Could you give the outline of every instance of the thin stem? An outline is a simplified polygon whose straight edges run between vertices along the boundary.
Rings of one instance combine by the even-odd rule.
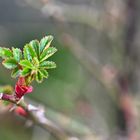
[[[34,123],[45,129],[50,132],[56,137],[61,140],[67,140],[71,138],[69,137],[68,137],[66,133],[60,128],[57,126],[52,122],[45,117],[43,110],[41,110],[34,106],[30,104],[25,103],[25,102],[26,101],[22,100],[18,102],[16,100],[13,95],[3,94],[5,93],[0,93],[0,100],[8,101],[12,103],[17,105],[18,106],[22,107],[27,113],[27,115],[28,119],[32,120]]]

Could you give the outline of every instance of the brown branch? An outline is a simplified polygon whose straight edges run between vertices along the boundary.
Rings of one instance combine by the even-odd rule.
[[[138,137],[136,127],[137,126],[136,122],[136,116],[133,103],[133,97],[128,93],[132,92],[131,89],[134,83],[135,69],[136,66],[138,61],[137,59],[138,55],[137,57],[134,47],[134,44],[136,32],[138,15],[137,9],[138,11],[137,0],[127,0],[126,3],[127,3],[126,12],[126,21],[125,27],[126,27],[125,31],[124,46],[124,59],[123,64],[124,62],[124,68],[121,74],[120,73],[119,82],[118,80],[120,87],[120,102],[123,113],[125,118],[126,128],[128,139],[129,140],[138,140]]]
[[[50,133],[56,137],[61,140],[69,140],[70,138],[62,129],[57,126],[51,121],[45,117],[44,112],[45,111],[41,110],[38,108],[32,105],[25,103],[23,99],[21,99],[21,100],[17,102],[13,95],[3,94],[5,93],[0,93],[0,100],[8,101],[21,107],[27,112],[27,116],[25,116],[36,124],[50,132]]]
[[[80,5],[74,5],[64,4],[63,2],[53,1],[55,2],[48,1],[44,6],[42,9],[42,13],[47,17],[52,17],[58,21],[65,23],[70,22],[78,23],[82,23],[96,29],[100,30],[102,26],[99,21],[100,20],[102,20],[99,17],[99,12],[96,11],[98,10],[94,10],[92,6],[87,6],[82,4]]]
[[[98,81],[107,92],[108,94],[109,92],[109,97],[110,97],[112,101],[114,101],[116,105],[118,105],[116,101],[116,97],[118,90],[116,86],[113,82],[108,83],[104,78],[103,73],[103,67],[98,61],[90,52],[86,50],[78,40],[74,38],[69,34],[65,33],[63,33],[61,38],[60,39],[63,43],[77,59],[91,75],[92,76]],[[117,73],[114,75],[117,76]]]

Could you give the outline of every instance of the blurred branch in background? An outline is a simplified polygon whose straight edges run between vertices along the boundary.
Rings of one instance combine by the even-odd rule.
[[[125,26],[124,43],[124,59],[123,61],[124,67],[122,72],[120,72],[119,82],[120,86],[120,104],[124,114],[126,126],[126,130],[128,138],[128,140],[137,140],[139,139],[137,127],[137,116],[133,101],[134,99],[134,94],[132,88],[133,83],[134,81],[135,69],[138,61],[137,60],[137,56],[134,49],[134,44],[137,26],[138,13],[138,9],[137,0],[127,0],[126,3],[126,17]]]
[[[69,48],[69,49],[79,61],[84,67],[93,77],[94,78],[106,89],[112,99],[116,103],[115,95],[116,96],[115,86],[113,87],[112,88],[113,84],[112,82],[114,82],[113,80],[116,78],[117,74],[117,70],[114,68],[110,66],[104,66],[104,67],[98,62],[94,56],[89,53],[86,49],[85,50],[81,43],[77,41],[79,40],[74,39],[71,35],[67,34],[63,34],[61,40],[64,44],[65,46]]]
[[[79,40],[74,37],[70,34],[69,34],[67,29],[68,29],[67,23],[71,22],[70,21],[75,23],[78,20],[80,24],[85,24],[100,31],[103,31],[105,27],[102,26],[106,19],[102,18],[101,14],[98,10],[93,11],[93,8],[89,6],[82,5],[70,5],[53,1],[47,1],[46,5],[43,9],[43,11],[44,15],[53,17],[57,22],[58,20],[58,29],[59,27],[61,33],[59,37],[60,42],[70,50],[71,52],[91,75],[106,89],[109,94],[109,95],[114,102],[115,100],[115,104],[117,103],[116,100],[116,91],[117,89],[115,81],[116,75],[117,77],[118,70],[112,66],[106,65],[108,66],[102,66],[100,62],[81,44]],[[84,18],[81,20],[79,19]]]
[[[103,26],[99,23],[103,23],[100,21],[102,20],[99,15],[100,13],[95,9],[91,6],[87,6],[83,4],[78,5],[74,5],[66,4],[62,2],[53,0],[49,0],[45,3],[47,4],[42,8],[42,13],[47,17],[54,17],[58,20],[65,22],[69,22],[82,23],[92,27],[92,28],[101,29],[101,26]]]
[[[110,20],[112,24],[116,24],[118,25],[117,21],[120,20],[126,27],[124,30],[124,37],[125,35],[124,44],[124,49],[125,55],[124,53],[122,65],[124,66],[122,71],[115,70],[115,67],[113,70],[108,68],[108,75],[107,79],[112,78],[110,82],[108,84],[105,80],[102,74],[103,68],[97,61],[85,48],[81,45],[79,41],[72,37],[70,34],[66,33],[66,29],[64,29],[61,25],[62,22],[63,26],[67,26],[67,22],[77,22],[91,26],[91,27],[99,30],[105,28],[102,28],[101,24],[105,23],[105,21],[108,23],[105,18],[101,18],[101,16],[98,11],[94,11],[88,5],[88,7],[80,5],[72,6],[57,2],[48,2],[46,6],[42,9],[42,12],[47,16],[51,16],[53,17],[60,22],[60,26],[62,30],[62,40],[61,40],[65,45],[69,47],[69,49],[80,62],[101,84],[107,91],[111,96],[115,94],[113,93],[118,93],[117,96],[118,96],[120,101],[116,104],[120,104],[120,108],[123,112],[125,119],[126,130],[125,130],[129,140],[137,140],[138,138],[137,134],[136,133],[136,118],[133,104],[132,99],[133,101],[133,96],[130,96],[129,94],[132,82],[131,82],[134,72],[133,70],[136,64],[137,60],[136,61],[137,57],[134,53],[133,46],[133,44],[136,32],[137,16],[137,1],[135,0],[127,0],[125,4],[127,5],[122,8],[126,7],[125,16],[120,16],[117,12],[118,10],[120,14],[123,10],[120,13],[119,9],[110,8],[107,3],[107,7],[109,8],[108,13],[111,9],[112,16]],[[119,81],[117,81],[119,85],[119,86],[114,85],[113,80],[115,79],[119,79]],[[110,29],[110,24],[108,24],[109,26]],[[107,74],[106,72],[105,75]]]

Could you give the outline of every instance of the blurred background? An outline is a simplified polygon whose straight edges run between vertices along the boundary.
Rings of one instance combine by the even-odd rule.
[[[140,28],[139,24],[140,20],[140,0],[4,0],[0,0],[0,46],[7,47],[12,47],[12,46],[21,48],[32,39],[40,39],[46,35],[53,35],[54,37],[53,45],[59,50],[51,59],[57,63],[57,69],[51,70],[49,78],[47,79],[41,84],[34,83],[34,93],[27,95],[26,98],[27,102],[31,103],[37,106],[43,106],[46,111],[46,116],[71,135],[74,136],[71,140],[102,140],[140,140],[139,134],[140,134],[139,120],[140,116],[140,93],[140,46]],[[28,121],[12,113],[7,112],[2,106],[0,109],[0,140],[18,140],[19,138],[22,140],[56,140],[50,133],[35,125],[29,125]],[[0,67],[0,85],[14,85],[16,80],[11,79],[10,72],[1,66]]]

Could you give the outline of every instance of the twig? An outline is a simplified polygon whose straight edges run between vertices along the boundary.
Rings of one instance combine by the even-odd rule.
[[[127,4],[126,11],[126,27],[125,31],[124,48],[124,62],[123,60],[124,66],[124,70],[121,75],[119,79],[120,89],[120,100],[123,113],[125,118],[126,128],[128,139],[129,140],[138,140],[138,136],[136,128],[137,124],[136,116],[133,101],[133,97],[129,95],[129,94],[132,84],[134,84],[133,81],[135,73],[134,74],[136,64],[137,62],[137,56],[138,55],[134,54],[134,43],[136,31],[137,25],[138,14],[137,10],[138,10],[137,4],[137,0],[127,0],[126,3]]]
[[[32,105],[25,103],[24,100],[20,100],[20,102],[17,102],[13,95],[3,94],[5,93],[0,93],[0,98],[1,100],[8,101],[14,104],[23,108],[27,113],[27,117],[36,124],[45,129],[51,133],[56,137],[60,139],[61,140],[69,140],[70,138],[62,129],[55,125],[55,124],[45,117],[44,112],[43,110],[40,110],[36,107]]]
[[[65,23],[69,22],[73,22],[82,23],[96,29],[100,30],[102,26],[103,25],[99,24],[103,22],[98,22],[101,20],[100,15],[100,13],[96,10],[94,10],[92,6],[87,6],[82,4],[80,5],[74,5],[66,4],[62,2],[56,1],[48,1],[44,7],[42,8],[42,12],[44,15],[48,17],[52,17],[58,20],[59,21],[65,22]]]
[[[62,36],[61,40],[65,46],[69,47],[68,48],[71,52],[79,61],[90,74],[96,79],[109,94],[109,95],[111,98],[115,103],[116,105],[117,101],[116,103],[116,97],[115,97],[118,90],[115,84],[113,83],[111,83],[111,86],[107,83],[103,77],[102,71],[103,69],[103,67],[91,53],[85,49],[84,48],[80,42],[76,39],[71,36],[71,35],[64,33]]]

